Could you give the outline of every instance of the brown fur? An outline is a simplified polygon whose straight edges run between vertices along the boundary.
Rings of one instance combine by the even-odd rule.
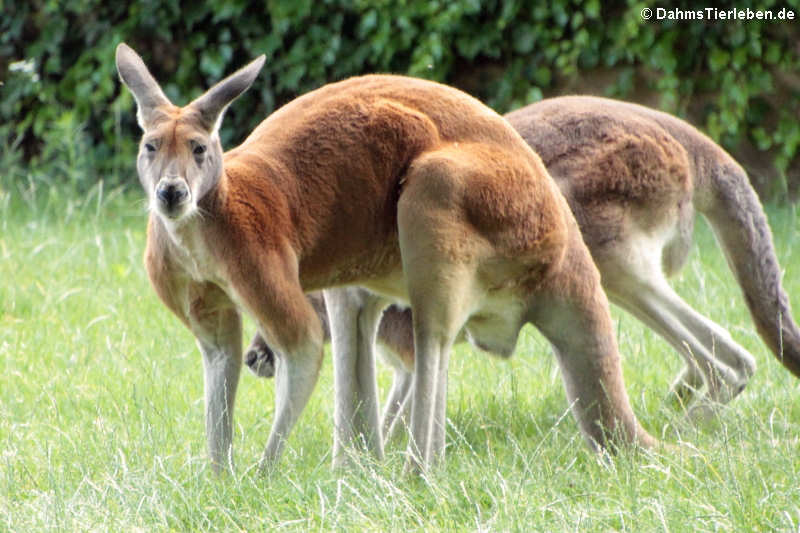
[[[444,451],[444,414],[448,349],[463,326],[479,344],[504,354],[512,351],[520,326],[532,320],[558,348],[567,388],[576,416],[590,443],[603,446],[610,436],[649,445],[655,441],[637,424],[623,387],[617,349],[599,277],[566,204],[539,159],[503,119],[465,93],[432,82],[395,76],[367,76],[330,84],[292,101],[262,122],[241,145],[223,155],[216,131],[226,106],[252,83],[264,59],[259,58],[181,109],[170,103],[135,52],[121,44],[117,51],[117,70],[136,98],[144,134],[137,167],[152,207],[145,264],[158,295],[195,333],[205,360],[208,445],[213,464],[231,464],[232,411],[241,360],[239,309],[253,315],[263,336],[281,352],[276,371],[276,414],[263,462],[277,459],[315,384],[322,354],[323,327],[303,292],[347,283],[368,286],[390,297],[407,298],[413,310],[416,353],[409,464],[422,469]],[[580,333],[565,334],[562,320],[581,324]]]

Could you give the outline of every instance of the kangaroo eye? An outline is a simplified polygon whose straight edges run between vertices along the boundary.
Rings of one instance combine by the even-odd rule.
[[[156,147],[153,144],[147,143],[146,142],[145,147],[146,151],[150,153],[154,152],[156,151]]]
[[[206,150],[206,147],[202,145],[196,145],[193,150],[193,154],[198,156],[204,154]]]

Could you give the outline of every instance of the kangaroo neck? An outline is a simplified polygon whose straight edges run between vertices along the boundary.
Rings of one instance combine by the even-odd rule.
[[[151,213],[151,226],[167,241],[169,254],[178,265],[186,272],[187,276],[196,281],[218,281],[220,274],[214,255],[212,251],[219,232],[220,209],[222,205],[220,188],[224,184],[221,178],[215,185],[208,189],[206,193],[198,202],[196,211],[191,215],[176,221],[171,220],[155,213]]]

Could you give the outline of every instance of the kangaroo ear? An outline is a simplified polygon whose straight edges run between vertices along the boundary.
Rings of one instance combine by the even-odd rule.
[[[203,124],[209,132],[217,131],[225,111],[229,104],[250,87],[264,64],[265,57],[263,54],[250,63],[216,84],[188,105],[199,112]]]
[[[144,131],[152,121],[155,109],[160,106],[171,104],[156,81],[150,73],[141,58],[134,50],[124,43],[120,43],[116,50],[116,65],[121,80],[131,91],[137,103],[137,120]]]

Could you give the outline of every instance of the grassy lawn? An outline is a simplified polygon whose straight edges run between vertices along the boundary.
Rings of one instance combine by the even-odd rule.
[[[659,531],[799,531],[800,516],[800,383],[779,365],[757,337],[741,296],[705,223],[698,222],[695,250],[675,285],[688,302],[723,326],[757,358],[759,369],[747,389],[722,414],[719,421],[696,428],[683,423],[681,408],[665,401],[667,387],[682,364],[667,344],[631,317],[615,311],[628,391],[645,428],[666,441],[689,443],[683,454],[659,455],[629,452],[609,459],[592,454],[584,444],[567,406],[556,364],[545,341],[534,330],[526,328],[516,356],[510,361],[494,360],[461,345],[451,359],[447,461],[423,480],[400,477],[404,447],[401,442],[388,446],[388,460],[378,465],[366,459],[349,471],[330,470],[333,401],[330,357],[326,357],[319,384],[296,428],[278,468],[263,477],[254,470],[269,431],[273,409],[273,384],[243,372],[236,408],[236,476],[219,479],[210,472],[205,463],[201,357],[189,332],[166,310],[149,287],[141,262],[146,214],[138,186],[125,193],[96,188],[81,196],[42,186],[36,191],[0,186],[0,531],[326,530]],[[800,240],[796,215],[788,208],[769,208],[768,213],[794,308],[800,311]],[[390,374],[381,369],[382,390],[388,390]]]

